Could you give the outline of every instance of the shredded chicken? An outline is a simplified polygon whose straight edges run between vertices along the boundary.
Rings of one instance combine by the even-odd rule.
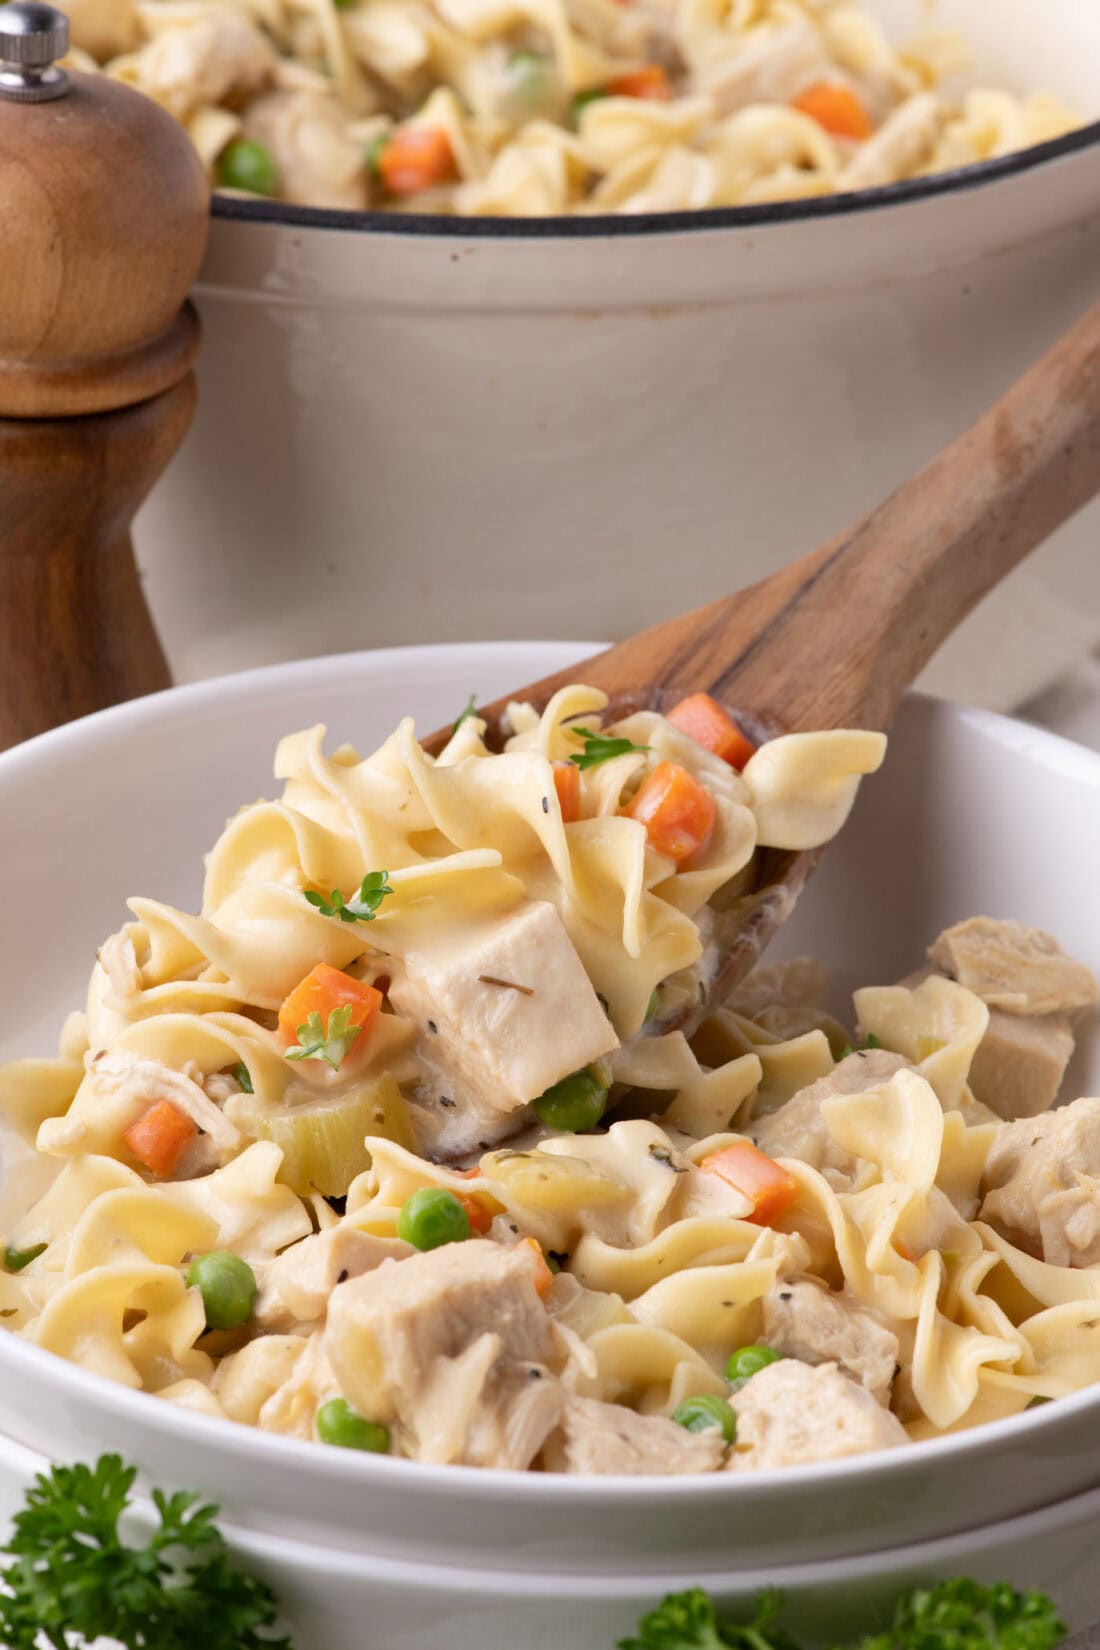
[[[136,58],[135,69],[141,87],[180,119],[185,119],[198,108],[248,99],[271,81],[275,71],[277,56],[265,36],[244,15],[230,10],[212,12],[181,27],[166,30],[144,46]]]
[[[330,1303],[324,1342],[344,1395],[360,1413],[396,1426],[404,1454],[423,1460],[522,1469],[530,1465],[561,1416],[561,1385],[549,1367],[555,1349],[555,1331],[535,1288],[535,1256],[524,1244],[509,1249],[491,1241],[474,1239],[385,1264],[335,1290]]]
[[[1011,1014],[1027,1016],[1071,1014],[1100,1001],[1100,987],[1089,968],[1066,955],[1051,935],[1014,921],[977,916],[945,930],[927,952],[934,966],[971,990],[990,1006]]]
[[[1032,1119],[1023,1119],[999,1130],[986,1161],[983,1183],[985,1194],[980,1216],[1013,1242],[1052,1265],[1082,1268],[1100,1263],[1100,1098],[1085,1098]]]
[[[566,1398],[557,1448],[548,1453],[550,1463],[559,1471],[595,1475],[674,1475],[715,1471],[722,1462],[726,1448],[721,1432],[716,1427],[696,1434],[661,1416],[645,1416],[618,1404],[570,1396]]]
[[[841,1372],[836,1363],[812,1365],[786,1358],[761,1369],[733,1399],[738,1424],[736,1441],[727,1470],[752,1471],[838,1459],[902,1445],[909,1440],[900,1422],[860,1385]]]
[[[931,93],[921,92],[913,96],[893,111],[881,127],[861,148],[841,175],[840,188],[851,191],[883,186],[912,175],[931,159],[936,142],[948,116],[940,100]]]
[[[698,76],[700,89],[712,94],[719,117],[750,105],[765,102],[789,102],[804,85],[813,80],[828,66],[818,32],[801,13],[795,13],[781,27],[757,29],[735,50]]]
[[[857,1160],[833,1141],[821,1114],[822,1103],[833,1096],[859,1093],[882,1085],[908,1064],[902,1057],[881,1049],[850,1053],[829,1075],[800,1091],[775,1113],[754,1121],[749,1132],[755,1144],[773,1158],[790,1157],[800,1159],[819,1171],[837,1189],[849,1189],[856,1174]]]
[[[774,1350],[812,1365],[835,1362],[883,1405],[889,1404],[890,1391],[898,1367],[899,1339],[870,1312],[816,1282],[779,1280],[763,1298],[763,1341]]]

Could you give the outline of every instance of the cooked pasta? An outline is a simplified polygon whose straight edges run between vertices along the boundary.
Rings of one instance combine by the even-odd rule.
[[[657,212],[804,199],[883,185],[982,162],[1062,135],[1081,123],[1075,112],[1048,94],[964,85],[962,43],[929,29],[901,48],[892,43],[876,20],[851,0],[69,0],[77,67],[102,67],[158,100],[185,125],[218,187],[319,207],[511,217]]]
[[[743,1472],[902,1446],[1063,1396],[1100,1377],[1100,1100],[1049,1109],[1097,984],[1045,934],[985,917],[955,925],[909,981],[858,991],[850,1027],[825,1008],[826,972],[811,960],[762,967],[698,1023],[716,965],[716,917],[750,897],[758,848],[817,848],[841,830],[861,780],[883,761],[883,736],[846,730],[779,738],[754,749],[732,718],[705,697],[607,722],[604,695],[573,685],[539,712],[516,703],[499,753],[475,711],[462,716],[438,758],[427,755],[407,720],[366,760],[313,728],[278,746],[282,798],[242,808],[210,853],[197,916],[144,897],[97,955],[84,1012],[67,1020],[59,1056],[0,1067],[8,1161],[0,1308],[8,1331],[102,1376],[192,1409],[285,1435],[438,1463],[581,1473]]]

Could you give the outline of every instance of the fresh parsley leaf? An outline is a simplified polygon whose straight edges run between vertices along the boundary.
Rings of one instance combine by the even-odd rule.
[[[987,1587],[966,1578],[907,1592],[898,1600],[889,1629],[833,1650],[1054,1650],[1067,1633],[1051,1600],[1039,1592],[1017,1593],[1008,1583]],[[775,1590],[759,1594],[753,1618],[745,1624],[721,1619],[713,1602],[701,1589],[670,1595],[639,1623],[637,1636],[619,1641],[618,1650],[800,1650],[797,1642],[777,1623],[783,1600]]]
[[[452,737],[457,733],[459,729],[466,720],[479,714],[476,703],[476,695],[471,694],[466,706],[459,715],[452,726]]]
[[[304,898],[326,917],[337,918],[343,922],[372,921],[386,896],[395,892],[388,881],[388,871],[367,873],[362,882],[358,894],[346,901],[339,889],[333,889],[327,900],[324,895],[311,890],[305,891]]]
[[[868,1050],[875,1049],[881,1049],[883,1045],[874,1033],[869,1033],[863,1048]]]
[[[130,1650],[220,1650],[293,1650],[289,1639],[268,1632],[278,1616],[274,1597],[266,1584],[237,1571],[214,1521],[218,1510],[192,1495],[153,1493],[160,1524],[143,1548],[123,1544],[117,1526],[128,1503],[136,1472],[111,1454],[91,1466],[57,1467],[37,1477],[14,1521],[14,1532],[4,1551],[15,1560],[0,1573],[0,1642],[9,1650],[33,1650],[44,1641],[56,1650],[71,1650],[107,1636]]]
[[[254,1094],[254,1088],[247,1065],[242,1062],[234,1066],[232,1075],[238,1083],[243,1092],[250,1094]]]
[[[360,1026],[350,1024],[351,1005],[344,1005],[331,1011],[326,1025],[318,1011],[309,1014],[307,1022],[297,1028],[296,1034],[299,1047],[286,1050],[285,1058],[292,1061],[319,1058],[327,1062],[334,1070],[338,1070],[356,1038],[360,1035]]]
[[[852,1043],[846,1043],[840,1057],[841,1061],[855,1052],[864,1052],[870,1050],[880,1050],[883,1046],[881,1042],[873,1033],[869,1033],[865,1042],[859,1045],[854,1049]]]
[[[578,727],[569,730],[584,741],[584,751],[572,754],[570,760],[583,771],[598,765],[617,756],[634,752],[644,753],[650,750],[649,746],[637,745],[627,738],[608,736],[601,732]]]
[[[3,1257],[4,1269],[9,1273],[17,1273],[21,1271],[46,1250],[47,1244],[43,1242],[22,1250],[8,1245],[4,1251]]]

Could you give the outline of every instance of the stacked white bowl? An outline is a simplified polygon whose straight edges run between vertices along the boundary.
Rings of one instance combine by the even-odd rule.
[[[1007,1421],[892,1453],[779,1473],[675,1479],[587,1479],[432,1467],[323,1448],[208,1419],[104,1381],[12,1337],[0,1335],[0,1511],[11,1510],[42,1460],[73,1461],[114,1449],[141,1466],[147,1483],[201,1490],[222,1504],[229,1538],[244,1558],[268,1574],[284,1599],[301,1650],[603,1650],[608,1650],[664,1592],[702,1584],[732,1608],[770,1584],[787,1594],[790,1626],[817,1640],[854,1631],[904,1585],[961,1573],[1047,1588],[1075,1627],[1100,1616],[1092,1554],[1100,1505],[1100,1387]],[[101,714],[0,756],[0,1000],[6,1005],[0,1056],[48,1052],[64,1011],[78,1002],[96,943],[121,920],[126,893],[148,892],[193,908],[199,898],[201,854],[238,803],[266,790],[274,740],[289,729],[325,720],[333,738],[369,747],[406,711],[426,730],[450,718],[472,691],[489,698],[578,656],[576,643],[406,649],[282,667],[180,690]],[[833,966],[839,1008],[854,985],[900,977],[942,926],[976,911],[1019,918],[1055,931],[1069,950],[1100,970],[1100,887],[1094,870],[1100,758],[1032,727],[916,698],[902,715],[883,774],[866,784],[853,817],[778,943],[786,955],[812,949]],[[1097,1091],[1100,1036],[1083,1035],[1067,1085],[1072,1094]],[[64,928],[42,922],[42,887],[66,913]]]

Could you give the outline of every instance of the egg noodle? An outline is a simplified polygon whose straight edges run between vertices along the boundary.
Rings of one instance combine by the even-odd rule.
[[[865,8],[839,0],[69,0],[76,66],[105,70],[151,95],[184,123],[217,185],[319,207],[508,216],[659,212],[802,199],[885,185],[980,162],[1061,136],[1082,121],[1052,96],[963,83],[966,53],[955,36],[929,29],[899,49]]]
[[[858,992],[850,1030],[823,1009],[823,971],[809,960],[761,968],[692,1030],[723,934],[747,907],[760,848],[813,848],[833,838],[886,748],[881,734],[841,731],[780,737],[754,750],[721,711],[641,713],[602,727],[603,694],[573,685],[541,713],[515,704],[505,750],[491,753],[480,717],[466,713],[437,760],[423,751],[408,720],[366,760],[346,745],[326,755],[322,727],[284,739],[275,758],[283,799],[242,808],[209,855],[200,915],[134,898],[133,920],[99,950],[85,1010],[66,1021],[59,1056],[0,1067],[0,1106],[7,1127],[2,1315],[7,1330],[92,1372],[196,1410],[281,1433],[438,1462],[571,1472],[742,1471],[904,1445],[1075,1391],[1100,1376],[1100,1100],[1049,1110],[1096,982],[1042,933],[981,917],[946,932],[913,980]]]

